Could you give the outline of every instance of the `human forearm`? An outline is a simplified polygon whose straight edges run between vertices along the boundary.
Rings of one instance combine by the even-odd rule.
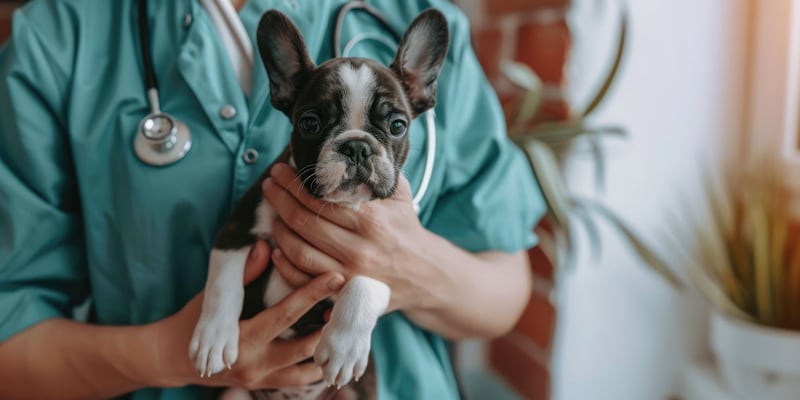
[[[231,369],[210,377],[201,378],[194,368],[188,355],[189,343],[201,309],[203,294],[197,295],[175,314],[147,325],[128,327],[96,326],[60,319],[44,321],[0,343],[0,399],[105,399],[145,387],[177,387],[189,385],[236,387],[255,389],[302,386],[320,380],[323,372],[316,364],[300,362],[312,356],[320,334],[311,334],[295,340],[277,340],[278,335],[290,327],[317,303],[337,291],[345,282],[344,276],[330,272],[315,279],[297,290],[277,304],[249,319],[240,322],[240,357]],[[257,242],[247,262],[245,272],[245,285],[257,278],[266,268],[270,248],[263,242]]]
[[[415,252],[418,264],[414,269],[419,274],[414,278],[420,286],[420,293],[412,299],[407,299],[409,306],[403,310],[409,318],[417,324],[451,339],[460,339],[472,337],[490,338],[503,334],[510,330],[517,321],[529,299],[531,288],[531,276],[525,252],[512,254],[493,252],[471,254],[457,247],[446,240],[430,233],[422,240],[417,241]]]
[[[0,381],[4,382],[0,387],[0,398],[27,399],[99,399],[110,398],[146,386],[155,386],[146,372],[156,361],[147,359],[155,354],[149,348],[145,331],[148,327],[109,327],[89,325],[62,319],[52,319],[36,325],[0,344]]]

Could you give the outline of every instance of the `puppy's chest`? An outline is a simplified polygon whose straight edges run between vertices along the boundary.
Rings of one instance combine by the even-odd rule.
[[[253,399],[258,400],[376,400],[375,378],[374,371],[370,368],[362,379],[357,383],[351,383],[340,389],[333,387],[327,387],[325,383],[321,382],[301,387],[266,390],[257,391],[252,393]]]
[[[371,400],[377,397],[376,377],[371,359],[363,376],[359,381],[351,381],[341,388],[329,387],[322,381],[300,387],[256,391],[251,393],[254,399],[275,400]],[[294,290],[280,275],[271,261],[266,271],[246,288],[241,318],[250,318],[266,308],[277,304]],[[306,336],[322,329],[338,295],[338,294],[315,305],[288,329],[278,336],[282,339],[291,339]],[[273,240],[273,226],[278,215],[267,201],[261,196],[249,212],[243,214],[252,216],[252,221],[244,226],[250,225],[249,234],[263,240],[268,240],[272,248],[277,247]],[[276,162],[285,162],[296,168],[290,149],[288,146]],[[270,170],[266,170],[256,187],[260,188]],[[312,358],[303,362],[313,362]]]

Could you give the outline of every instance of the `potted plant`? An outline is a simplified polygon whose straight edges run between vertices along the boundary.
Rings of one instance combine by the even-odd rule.
[[[729,389],[743,399],[776,400],[800,399],[800,234],[798,222],[792,218],[791,209],[793,199],[784,171],[765,163],[760,167],[750,171],[739,168],[728,168],[722,180],[705,179],[706,200],[705,208],[684,219],[675,250],[683,250],[682,262],[695,286],[712,306],[710,341],[722,377]]]
[[[537,229],[537,233],[542,239],[542,248],[553,266],[561,271],[573,265],[576,253],[574,246],[575,229],[584,228],[588,234],[594,254],[599,256],[600,238],[596,224],[596,219],[602,219],[615,228],[645,264],[677,288],[681,288],[681,281],[667,264],[616,214],[602,203],[573,195],[567,190],[561,170],[568,153],[575,143],[584,142],[588,144],[594,161],[594,172],[597,189],[602,191],[604,186],[605,162],[602,141],[608,137],[620,137],[625,135],[625,130],[617,126],[596,126],[589,122],[588,117],[604,100],[616,77],[622,63],[627,37],[628,18],[624,4],[620,4],[619,34],[611,68],[585,110],[575,113],[565,121],[538,122],[543,94],[543,86],[536,73],[523,63],[505,62],[501,69],[507,81],[520,89],[521,95],[509,104],[509,136],[523,151],[527,157],[547,204],[546,225],[553,229]]]

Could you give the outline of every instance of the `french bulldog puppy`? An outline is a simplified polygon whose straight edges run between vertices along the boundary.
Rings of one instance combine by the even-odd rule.
[[[279,11],[271,10],[264,14],[258,26],[257,41],[270,82],[271,104],[289,118],[293,126],[290,143],[276,162],[286,162],[293,166],[307,191],[320,199],[357,209],[361,202],[391,197],[396,189],[401,169],[409,150],[408,126],[412,120],[435,105],[437,78],[450,43],[447,23],[442,13],[431,9],[420,14],[411,24],[401,41],[394,61],[389,68],[369,59],[353,58],[336,58],[316,66],[310,59],[302,36],[292,21]],[[270,175],[265,171],[238,203],[229,219],[217,234],[211,254],[202,310],[191,341],[189,352],[195,367],[202,376],[211,376],[234,364],[238,358],[239,322],[245,297],[242,284],[246,258],[257,239],[270,239],[276,215],[262,196],[262,182]],[[351,277],[334,299],[330,319],[326,324],[321,317],[332,302],[320,304],[281,337],[288,338],[304,335],[322,327],[322,336],[313,358],[323,368],[325,380],[305,387],[278,389],[253,393],[257,398],[296,399],[375,398],[374,376],[359,380],[372,389],[349,383],[371,369],[369,353],[372,333],[377,320],[388,308],[391,290],[385,283],[365,276]],[[258,307],[273,306],[293,290],[275,269],[271,267],[259,284]]]

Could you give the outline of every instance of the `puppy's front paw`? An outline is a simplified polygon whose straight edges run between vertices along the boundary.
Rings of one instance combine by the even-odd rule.
[[[190,358],[201,377],[209,376],[221,372],[225,367],[230,368],[238,358],[238,350],[239,328],[238,321],[221,318],[201,319],[194,331],[189,350]]]
[[[343,324],[337,324],[330,321],[323,329],[321,338],[314,355],[315,362],[322,367],[325,381],[330,385],[342,386],[347,384],[352,379],[358,380],[364,373],[368,364],[372,329],[360,329]]]

